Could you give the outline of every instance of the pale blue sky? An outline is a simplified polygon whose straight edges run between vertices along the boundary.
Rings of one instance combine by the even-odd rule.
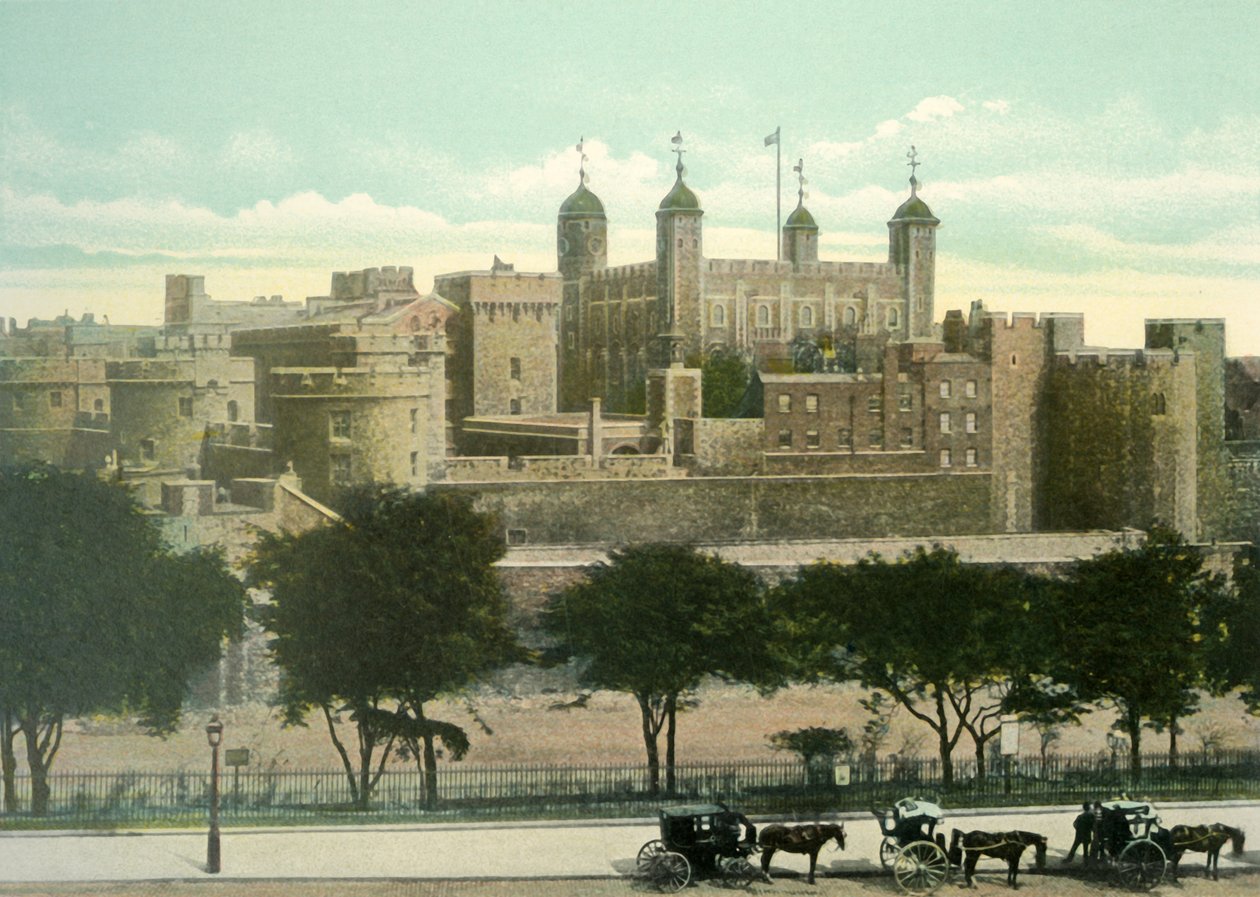
[[[918,146],[923,195],[941,220],[937,313],[981,297],[995,310],[1085,310],[1090,341],[1121,346],[1140,344],[1143,316],[1226,316],[1232,353],[1260,354],[1260,1],[1196,3],[506,3],[34,3],[0,0],[0,315],[20,318],[93,310],[117,321],[157,321],[165,272],[202,273],[216,298],[325,293],[330,271],[388,264],[413,265],[421,290],[441,271],[486,266],[495,252],[521,269],[554,270],[554,211],[577,182],[575,141],[586,136],[592,187],[608,206],[612,262],[645,260],[652,252],[653,209],[673,180],[668,137],[680,128],[687,139],[688,180],[702,199],[709,257],[774,256],[774,155],[761,138],[783,126],[785,208],[795,203],[790,164],[803,155],[825,259],[879,259],[886,251],[886,220],[905,194],[905,150]]]

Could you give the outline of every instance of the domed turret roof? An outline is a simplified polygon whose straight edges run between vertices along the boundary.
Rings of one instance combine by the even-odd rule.
[[[818,229],[816,222],[811,213],[799,202],[797,207],[789,216],[784,225],[785,228]]]
[[[700,204],[698,198],[692,190],[686,186],[682,179],[683,169],[680,161],[676,169],[677,175],[676,182],[671,190],[660,203],[659,210],[678,211],[700,211]]]
[[[602,218],[606,217],[604,207],[599,197],[587,188],[583,179],[578,188],[562,203],[559,212],[559,217],[595,217]]]
[[[910,197],[900,205],[894,214],[892,220],[924,220],[936,224],[940,223],[923,200],[917,196],[917,181],[913,176],[910,181],[912,190]]]

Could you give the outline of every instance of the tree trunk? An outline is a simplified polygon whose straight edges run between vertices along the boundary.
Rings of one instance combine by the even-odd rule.
[[[944,698],[939,687],[934,695],[937,707],[937,716],[940,724],[937,728],[939,753],[941,761],[942,781],[942,787],[946,789],[952,787],[954,779],[952,759],[952,747],[948,734],[948,727],[944,704]]]
[[[1135,785],[1141,782],[1142,776],[1141,745],[1141,714],[1135,709],[1130,708],[1125,710],[1125,722],[1130,740],[1130,772],[1132,783]]]
[[[331,708],[325,704],[320,705],[325,718],[330,738],[342,762],[344,771],[351,791],[352,801],[356,807],[361,806],[360,790],[354,767],[346,749],[337,734],[336,727],[334,723]]]
[[[1169,726],[1169,765],[1171,769],[1177,769],[1179,764],[1179,755],[1177,739],[1178,731],[1178,718],[1174,716],[1170,719]]]
[[[677,700],[677,696],[671,694],[666,700],[666,792],[672,794],[676,792],[675,747],[675,731]]]
[[[983,742],[977,739],[973,736],[976,767],[976,783],[983,784],[987,778],[987,769],[985,753],[985,748],[987,741]]]
[[[19,731],[14,724],[14,720],[10,711],[6,710],[0,716],[0,765],[3,776],[3,808],[5,813],[15,813],[19,811],[19,803],[16,790],[16,768],[17,762],[14,747],[14,741]]]
[[[20,722],[26,745],[27,762],[31,780],[31,815],[42,816],[48,815],[51,790],[48,780],[49,771],[60,743],[63,721],[60,715],[53,716],[45,727],[41,727],[39,715],[23,717]],[[45,729],[41,738],[41,728]]]
[[[654,727],[654,720],[650,702],[645,695],[637,694],[636,698],[640,706],[642,730],[647,757],[649,776],[649,794],[658,795],[660,788],[660,762],[656,737],[657,731]]]
[[[426,809],[436,809],[438,794],[436,755],[434,744],[434,735],[431,731],[427,731],[422,735],[423,747],[423,759],[425,802]],[[412,704],[417,722],[425,719],[421,701],[413,701]]]

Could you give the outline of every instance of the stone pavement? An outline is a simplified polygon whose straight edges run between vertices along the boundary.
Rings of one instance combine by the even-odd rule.
[[[463,879],[600,877],[630,872],[639,846],[658,835],[654,820],[596,820],[588,821],[307,828],[225,829],[222,835],[222,870],[218,878],[265,879],[328,878]],[[0,831],[0,882],[134,881],[213,878],[205,872],[206,830],[147,830],[119,832],[40,832]],[[1025,829],[1046,834],[1050,842],[1049,867],[1058,867],[1073,838],[1071,822],[1078,808],[1051,807],[972,811],[949,809],[942,829],[948,838],[950,828],[989,830]],[[846,825],[846,851],[836,852],[829,844],[819,856],[819,872],[877,873],[880,833],[870,814],[840,814]],[[1165,826],[1219,821],[1260,834],[1260,802],[1207,802],[1158,805]],[[1260,867],[1260,843],[1238,858],[1223,849],[1220,868],[1241,865]],[[804,873],[809,866],[805,857],[777,854],[771,871]],[[1187,854],[1182,874],[1202,868],[1202,854]],[[771,820],[754,816],[759,826]]]

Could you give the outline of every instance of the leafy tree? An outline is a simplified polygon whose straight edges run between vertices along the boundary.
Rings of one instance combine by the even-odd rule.
[[[1076,563],[1048,601],[1043,612],[1053,621],[1052,642],[1058,650],[1049,671],[1080,700],[1114,706],[1120,715],[1116,726],[1128,738],[1131,773],[1136,781],[1141,778],[1141,741],[1144,722],[1154,722],[1168,729],[1174,739],[1179,720],[1196,710],[1198,688],[1204,684],[1210,633],[1203,623],[1217,613],[1223,597],[1220,581],[1204,570],[1202,553],[1171,529],[1152,528],[1138,548],[1111,551]]]
[[[892,564],[874,554],[851,566],[820,563],[801,569],[795,579],[783,584],[774,599],[780,608],[780,640],[793,660],[796,676],[804,681],[858,679],[863,686],[883,692],[935,733],[946,788],[954,779],[953,752],[964,731],[974,737],[979,774],[984,775],[984,745],[997,734],[999,717],[1011,707],[1011,678],[1026,667],[1009,638],[1012,631],[1027,624],[1029,616],[1015,574],[962,566],[955,552],[938,547],[930,551],[920,547]]]
[[[1208,640],[1208,674],[1213,687],[1222,692],[1237,688],[1250,713],[1260,715],[1260,549],[1249,545],[1234,558],[1232,586],[1214,609],[1209,611],[1205,624]]]
[[[608,562],[594,565],[584,580],[553,596],[543,614],[543,627],[559,642],[562,655],[579,657],[581,682],[590,687],[627,692],[638,702],[653,794],[659,790],[661,765],[657,738],[664,727],[666,743],[666,791],[674,791],[676,719],[681,700],[695,690],[705,675],[765,684],[773,677],[775,666],[766,648],[767,619],[759,580],[746,569],[686,546],[653,544],[612,551]]]
[[[508,605],[494,566],[506,551],[494,520],[473,510],[468,499],[450,494],[417,494],[375,484],[351,490],[342,498],[343,518],[329,526],[299,534],[262,534],[256,547],[248,581],[271,592],[271,601],[260,609],[261,622],[272,635],[271,651],[282,672],[281,697],[288,723],[301,723],[312,708],[320,708],[357,806],[365,809],[395,744],[407,745],[424,774],[426,804],[437,801],[436,741],[442,741],[458,760],[468,748],[467,734],[456,725],[427,718],[425,703],[463,690],[484,673],[527,657],[508,622]],[[353,761],[335,724],[347,713],[358,741]]]
[[[702,389],[703,416],[713,418],[726,418],[734,415],[749,384],[753,370],[751,362],[745,355],[735,350],[718,349],[706,356],[700,364]]]
[[[219,660],[223,638],[240,633],[246,593],[214,550],[174,554],[126,490],[89,474],[75,474],[40,465],[0,471],[0,603],[0,741],[8,809],[17,804],[12,790],[15,734],[22,734],[32,785],[32,813],[46,814],[50,793],[47,777],[60,746],[65,719],[91,714],[135,713],[152,733],[165,734],[175,729],[189,680]]]
[[[822,727],[808,727],[803,729],[789,730],[780,730],[767,737],[773,750],[792,752],[798,754],[807,765],[816,757],[829,757],[844,756],[853,752],[854,744],[847,730],[843,728],[837,729]]]

